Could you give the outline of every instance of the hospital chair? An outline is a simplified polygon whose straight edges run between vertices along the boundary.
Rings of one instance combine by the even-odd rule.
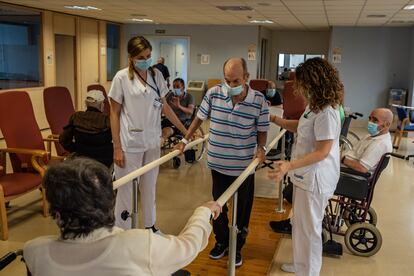
[[[40,189],[43,202],[43,215],[47,216],[48,212],[48,208],[44,189],[42,189],[42,177],[45,171],[45,165],[49,159],[49,153],[45,150],[44,141],[36,121],[31,101],[27,92],[22,91],[0,92],[0,129],[4,137],[7,147],[0,149],[0,164],[3,168],[0,175],[0,216],[1,232],[0,237],[3,241],[8,239],[8,224],[6,207],[6,203],[34,190]],[[6,154],[9,154],[12,170],[8,170],[6,166],[7,165]]]
[[[48,138],[50,139],[47,145],[47,150],[51,153],[51,141],[53,141],[56,149],[57,155],[62,158],[69,153],[60,145],[59,140],[59,134],[63,132],[63,128],[68,124],[69,119],[75,112],[75,111],[71,96],[69,90],[65,87],[56,86],[52,87],[44,88],[43,95],[45,114],[52,134]]]
[[[209,89],[217,85],[222,83],[222,80],[220,79],[208,79],[207,84],[207,89]]]
[[[105,89],[102,85],[98,84],[92,84],[87,86],[87,91],[96,90],[102,91],[103,94],[105,98],[104,103],[104,109],[103,113],[109,116],[110,112],[110,106],[108,97]]]
[[[252,79],[254,80],[250,80],[249,85],[252,89],[259,91],[265,94],[268,86],[268,81],[263,79]]]

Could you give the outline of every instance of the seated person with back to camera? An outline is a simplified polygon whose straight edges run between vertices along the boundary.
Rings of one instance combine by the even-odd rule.
[[[170,105],[177,116],[185,127],[187,127],[191,124],[191,120],[194,110],[195,102],[194,97],[185,90],[185,85],[184,80],[180,78],[176,78],[173,82],[173,88],[174,90],[167,95],[166,100]],[[176,130],[168,119],[164,118],[162,122],[162,140],[164,141],[174,134]]]
[[[50,205],[49,212],[59,228],[60,236],[43,236],[27,242],[24,247],[24,257],[28,270],[32,275],[53,276],[77,275],[82,276],[98,275],[103,276],[108,275],[170,275],[188,264],[207,246],[212,227],[209,221],[211,216],[216,219],[222,210],[217,202],[211,201],[196,209],[181,232],[178,236],[156,234],[150,229],[138,229],[124,230],[113,225],[115,220],[114,213],[115,195],[111,176],[105,166],[91,159],[81,157],[62,162],[49,168],[46,172],[44,179],[44,186],[46,190],[46,197]]]
[[[103,113],[104,107],[104,102],[105,98],[102,91],[96,90],[87,91],[85,102],[87,108],[86,111],[79,111],[75,113],[70,117],[68,125],[64,127],[64,131],[60,134],[59,139],[60,144],[69,152],[77,156],[85,156],[96,160],[104,164],[109,168],[112,164],[113,160],[113,150],[112,139],[109,116]]]
[[[393,113],[388,108],[377,108],[370,113],[367,129],[369,134],[364,137],[354,145],[352,149],[344,152],[341,161],[341,166],[347,167],[362,173],[373,173],[383,155],[388,152],[392,152],[392,141],[389,129],[393,119]],[[274,232],[287,234],[291,234],[291,226],[290,219],[279,221],[270,221],[270,225]],[[283,124],[283,119],[271,115],[271,121],[277,124]],[[285,199],[292,204],[292,193],[284,193]],[[339,182],[341,182],[341,178],[340,176]]]

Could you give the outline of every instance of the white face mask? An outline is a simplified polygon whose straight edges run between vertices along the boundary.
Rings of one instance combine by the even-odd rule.
[[[230,87],[225,81],[224,84],[222,86],[223,89],[230,97],[239,95],[243,90],[244,87],[243,84],[240,85],[236,87]]]

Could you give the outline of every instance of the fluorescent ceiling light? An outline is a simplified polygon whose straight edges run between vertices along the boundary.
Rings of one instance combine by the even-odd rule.
[[[414,5],[406,5],[404,8],[404,10],[413,10],[414,9]]]
[[[274,23],[273,21],[269,20],[252,20],[248,21],[249,23],[262,24],[270,24]]]
[[[100,10],[102,9],[92,6],[79,6],[76,5],[72,6],[63,6],[67,9],[78,10]]]
[[[152,19],[142,18],[132,18],[131,20],[135,22],[153,22],[153,21]]]

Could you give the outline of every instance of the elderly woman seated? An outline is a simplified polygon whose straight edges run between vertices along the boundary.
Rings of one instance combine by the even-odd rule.
[[[75,158],[50,167],[47,171],[44,180],[47,199],[50,205],[50,213],[60,230],[60,236],[46,236],[37,238],[26,243],[24,247],[24,257],[28,270],[34,275],[87,275],[170,275],[179,269],[189,264],[206,245],[212,228],[209,222],[211,215],[216,218],[222,210],[216,202],[209,202],[197,208],[182,231],[178,236],[154,234],[151,229],[134,229],[125,231],[115,226],[114,208],[115,198],[110,174],[104,165],[90,159],[82,158]]]

